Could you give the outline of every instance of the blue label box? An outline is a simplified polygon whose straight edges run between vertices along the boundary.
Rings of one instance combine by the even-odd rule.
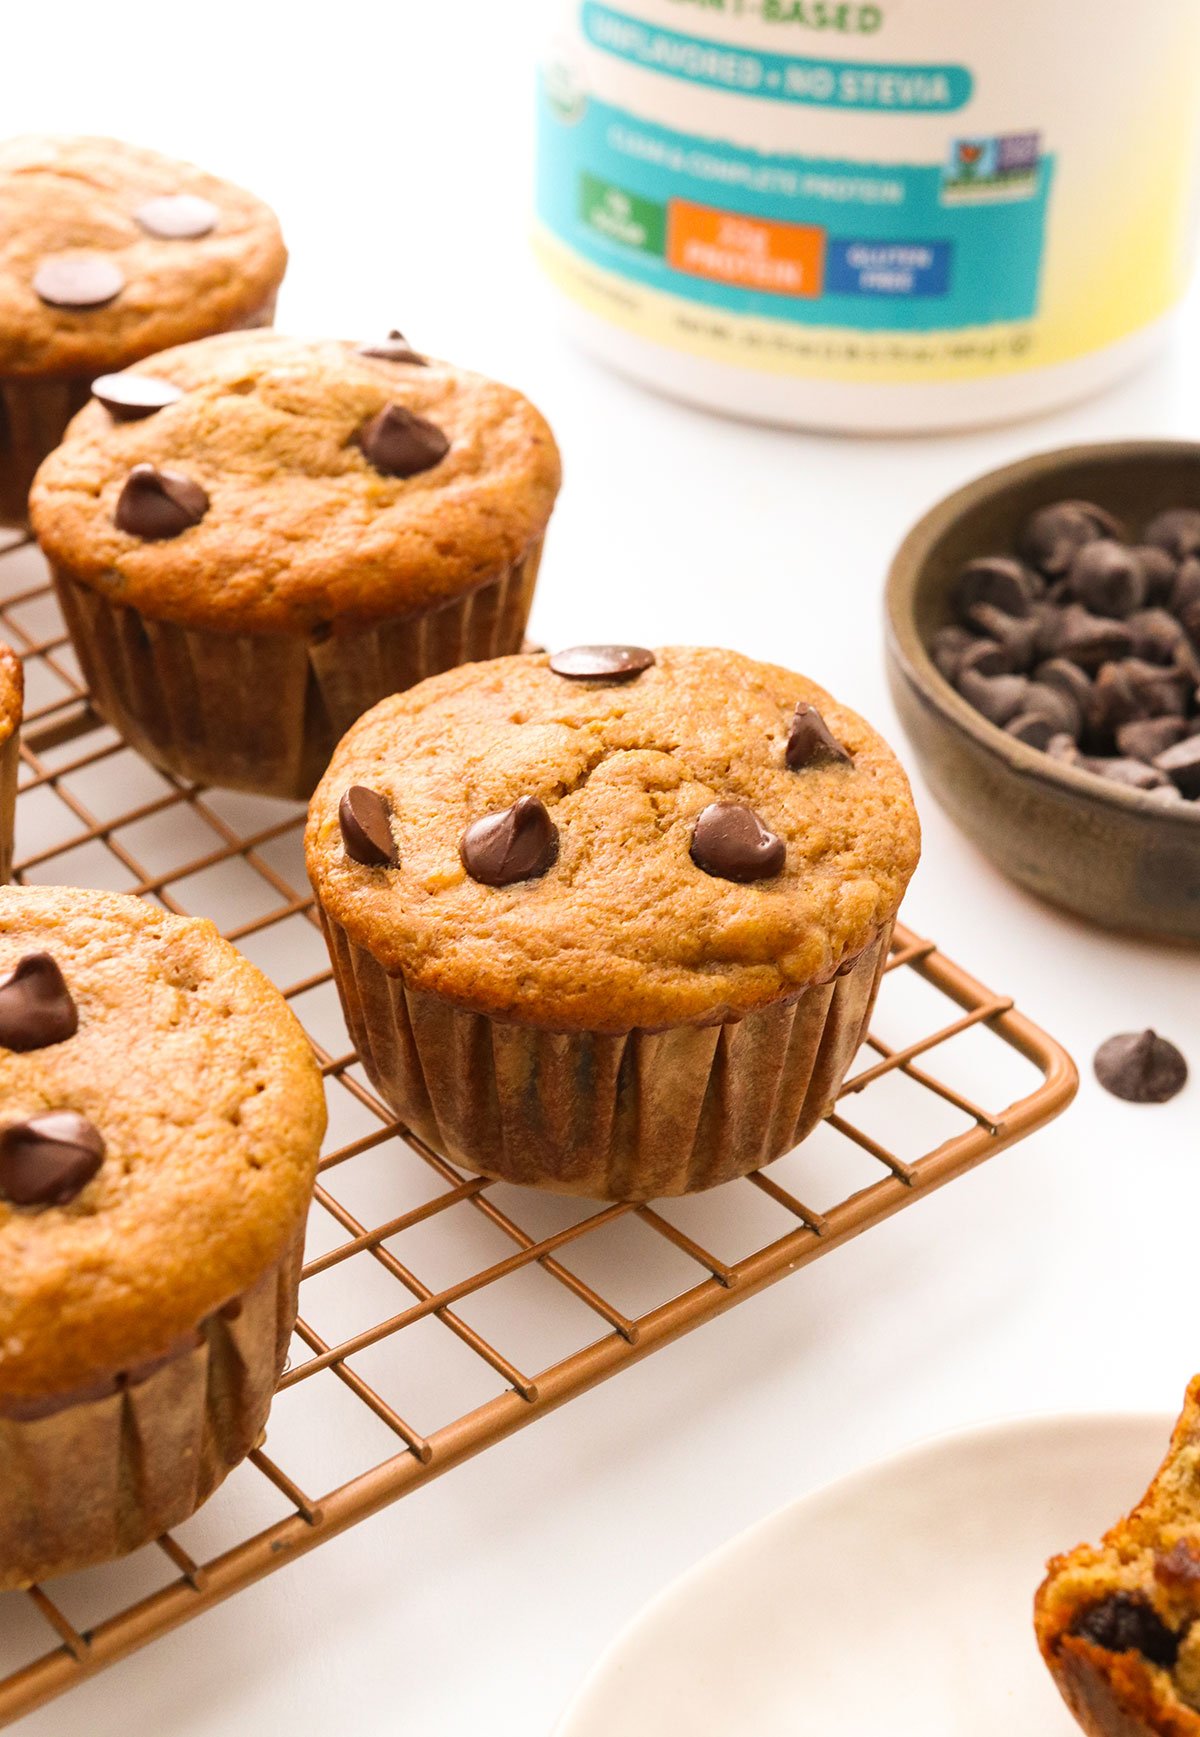
[[[953,247],[949,241],[921,242],[831,238],[827,248],[825,286],[827,293],[874,296],[927,297],[946,295],[950,290]]]

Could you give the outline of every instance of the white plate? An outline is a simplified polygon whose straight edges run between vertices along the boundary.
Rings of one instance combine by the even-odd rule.
[[[1031,1603],[1048,1555],[1097,1536],[1141,1495],[1164,1452],[1172,1422],[1168,1417],[1097,1415],[1024,1420],[943,1437],[838,1482],[780,1511],[710,1557],[650,1603],[601,1660],[559,1725],[558,1737],[1015,1737],[1079,1737],[1040,1660],[1032,1634]]]

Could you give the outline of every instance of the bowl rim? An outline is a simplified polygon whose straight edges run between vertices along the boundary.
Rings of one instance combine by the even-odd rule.
[[[1070,465],[1091,460],[1115,462],[1123,458],[1193,458],[1200,474],[1200,442],[1179,438],[1146,438],[1077,444],[1047,449],[984,472],[942,497],[911,526],[892,557],[884,590],[888,649],[909,680],[950,724],[1021,776],[1055,787],[1099,807],[1159,824],[1190,837],[1200,823],[1200,803],[1171,808],[1157,805],[1148,793],[1125,787],[1065,764],[1009,735],[973,708],[942,675],[918,631],[913,603],[916,581],[935,543],[968,508],[1009,491],[1015,485],[1036,478],[1048,478]]]

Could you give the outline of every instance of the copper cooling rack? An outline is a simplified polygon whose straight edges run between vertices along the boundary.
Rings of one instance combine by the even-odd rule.
[[[25,656],[27,698],[18,817],[18,879],[137,891],[174,911],[207,915],[276,980],[310,1032],[325,1075],[331,1127],[312,1216],[297,1332],[264,1443],[193,1521],[121,1563],[0,1598],[0,1724],[26,1713],[629,1365],[955,1178],[1048,1121],[1071,1100],[1077,1076],[1067,1053],[1022,1015],[910,931],[898,930],[872,1033],[836,1112],[808,1143],[764,1172],[687,1201],[604,1206],[532,1194],[462,1174],[398,1124],[370,1089],[345,1036],[302,868],[302,814],[297,806],[185,786],[151,768],[91,711],[39,555],[25,542],[0,552],[0,635]]]

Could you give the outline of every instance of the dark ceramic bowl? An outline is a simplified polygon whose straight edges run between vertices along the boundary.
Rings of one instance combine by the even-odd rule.
[[[976,555],[1012,551],[1018,529],[1035,509],[1063,498],[1088,499],[1117,513],[1136,533],[1155,512],[1171,506],[1200,505],[1200,444],[1177,441],[1133,441],[1062,449],[1039,455],[987,474],[954,493],[925,515],[907,536],[893,561],[887,591],[889,679],[897,708],[931,790],[959,827],[1010,877],[1047,900],[1113,930],[1178,941],[1200,943],[1200,806],[1164,810],[1145,796],[1053,760],[992,725],[963,700],[937,670],[927,649],[936,630],[952,619],[951,592],[961,565]]]

